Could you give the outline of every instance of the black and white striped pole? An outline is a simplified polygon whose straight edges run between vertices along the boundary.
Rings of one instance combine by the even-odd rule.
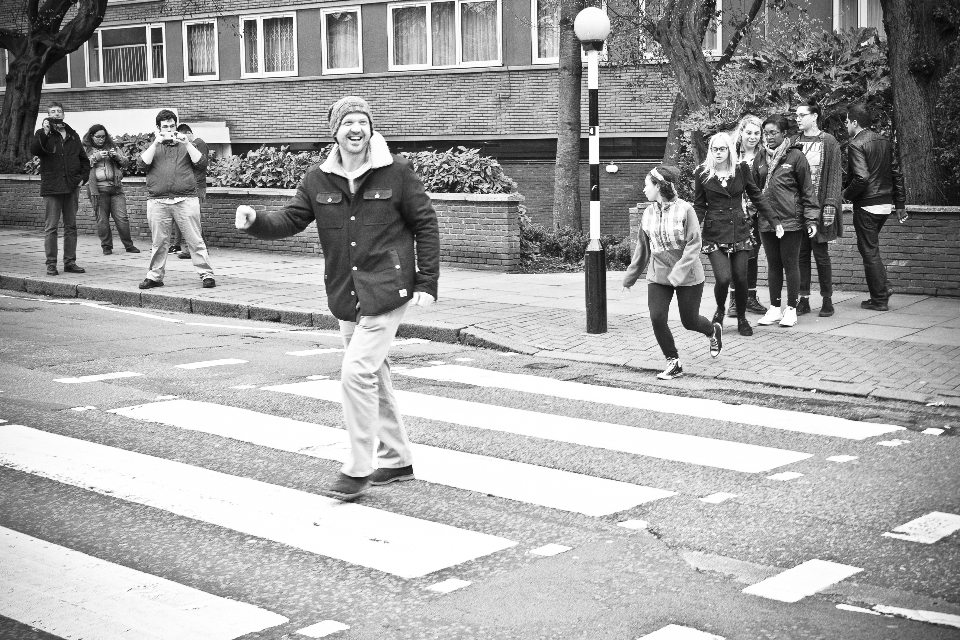
[[[595,7],[589,7],[579,12],[575,19],[574,30],[587,56],[588,65],[589,119],[590,208],[590,240],[585,255],[585,289],[587,324],[587,334],[605,333],[607,329],[606,270],[605,252],[600,240],[600,201],[599,180],[600,174],[599,97],[598,93],[599,75],[598,62],[599,54],[610,31],[610,21],[605,11]]]

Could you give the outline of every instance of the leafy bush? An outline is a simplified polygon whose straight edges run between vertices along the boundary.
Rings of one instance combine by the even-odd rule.
[[[589,241],[589,233],[566,227],[551,230],[540,224],[533,224],[524,206],[520,209],[520,234],[521,264],[523,268],[530,269],[539,260],[549,258],[563,266],[563,270],[575,270],[582,267],[584,257]],[[632,256],[628,238],[612,235],[601,235],[601,242],[605,251],[607,268],[611,270],[624,270],[629,264]]]
[[[495,159],[480,154],[478,149],[470,149],[460,146],[455,150],[451,148],[445,152],[428,151],[402,154],[412,162],[414,169],[424,182],[426,190],[439,193],[469,193],[480,194],[517,193],[517,183],[509,178]]]
[[[229,156],[210,163],[208,167],[208,175],[216,186],[254,188],[276,188],[291,189],[296,188],[304,174],[311,166],[324,162],[333,147],[332,143],[319,152],[290,152],[288,146],[279,148],[263,146],[244,155]]]
[[[952,197],[950,201],[957,202],[960,198],[960,64],[958,64],[940,81],[940,94],[937,106],[937,122],[941,137],[940,144],[936,149],[941,166],[945,167],[947,182],[945,186]]]

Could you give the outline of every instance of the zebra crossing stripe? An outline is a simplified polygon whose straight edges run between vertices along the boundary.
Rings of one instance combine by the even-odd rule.
[[[18,425],[0,425],[0,465],[123,500],[137,503],[350,563],[407,578],[418,577],[517,545],[503,538],[340,501],[313,494],[172,461],[58,435]]]
[[[811,454],[677,433],[614,424],[409,392],[395,391],[396,398],[404,415],[496,431],[628,453],[667,460],[750,473],[762,472],[812,457]],[[263,389],[315,398],[332,402],[341,402],[340,381],[326,380],[271,386]]]
[[[941,512],[932,512],[897,527],[891,532],[882,533],[883,536],[913,542],[932,544],[943,538],[952,534],[960,529],[960,515]]]
[[[859,568],[832,562],[814,559],[801,564],[744,589],[744,593],[784,602],[797,602],[803,598],[814,594],[863,570]]]
[[[142,374],[134,372],[117,372],[111,373],[68,378],[56,379],[53,381],[68,384],[76,384],[131,377],[141,376]]]
[[[212,367],[247,363],[247,361],[240,359],[221,359],[219,360],[205,361],[176,365],[175,368],[186,369],[196,369]]]
[[[720,636],[704,632],[693,628],[671,624],[654,632],[641,637],[639,640],[725,640]]]
[[[0,528],[0,614],[57,636],[90,640],[230,640],[286,623],[287,618],[252,605],[224,598],[103,560],[5,528]]]
[[[454,365],[444,365],[411,369],[401,372],[407,376],[442,381],[451,381],[478,386],[507,389],[556,397],[693,417],[717,420],[809,434],[830,436],[856,440],[862,440],[879,435],[906,429],[900,426],[858,422],[836,417],[748,405],[733,405],[714,400],[675,396],[551,379],[532,375],[490,371],[484,369]]]
[[[674,492],[507,460],[424,445],[413,444],[412,448],[416,477],[425,481],[543,506],[595,516],[601,516],[626,510],[638,505],[674,495]],[[164,424],[184,429],[199,431],[271,448],[324,459],[345,461],[349,455],[349,439],[344,430],[217,404],[183,400],[175,400],[115,409],[113,413],[134,419]]]
[[[333,353],[339,353],[345,350],[341,348],[319,348],[315,349],[305,350],[286,352],[286,355],[301,356],[299,357]]]

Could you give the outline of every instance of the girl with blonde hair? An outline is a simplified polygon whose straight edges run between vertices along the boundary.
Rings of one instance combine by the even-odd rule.
[[[738,155],[732,135],[721,131],[710,138],[707,157],[695,173],[695,196],[693,206],[703,226],[701,251],[709,256],[715,279],[714,292],[717,308],[713,318],[714,323],[722,324],[729,285],[734,284],[738,330],[741,335],[750,336],[754,332],[745,317],[748,294],[747,268],[750,254],[755,245],[752,221],[744,206],[745,195],[764,217],[772,219],[772,213],[749,168],[738,160]]]

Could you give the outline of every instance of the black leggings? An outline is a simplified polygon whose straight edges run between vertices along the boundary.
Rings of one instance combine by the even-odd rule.
[[[748,274],[748,267],[751,251],[747,250],[738,251],[728,254],[719,249],[708,254],[715,279],[714,292],[718,309],[723,310],[725,306],[727,295],[727,290],[732,280],[734,287],[738,321],[745,319],[746,305],[748,294],[747,278]]]
[[[678,358],[678,354],[672,333],[668,325],[668,312],[675,290],[677,298],[681,321],[685,329],[702,333],[707,336],[712,336],[714,330],[711,321],[699,314],[700,305],[704,284],[675,287],[650,282],[648,286],[648,307],[655,336],[664,356],[668,358]]]
[[[749,251],[749,258],[747,266],[747,286],[748,292],[751,291],[755,292],[757,288],[758,270],[758,259],[760,247],[759,222],[758,216],[754,214],[752,223],[753,231],[753,237],[757,243]],[[733,285],[730,290],[733,290]]]
[[[770,295],[771,306],[775,308],[780,307],[784,273],[786,277],[788,296],[788,306],[793,307],[797,306],[799,299],[800,280],[799,259],[800,246],[805,230],[785,231],[782,238],[777,238],[775,232],[761,232],[761,239],[767,259],[768,267],[768,283]]]

